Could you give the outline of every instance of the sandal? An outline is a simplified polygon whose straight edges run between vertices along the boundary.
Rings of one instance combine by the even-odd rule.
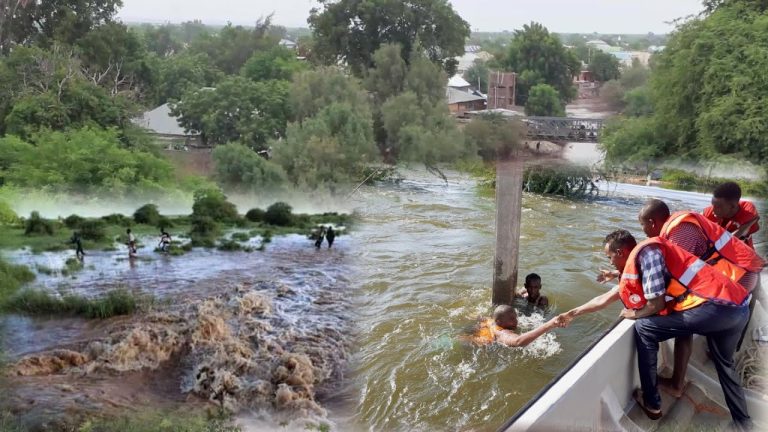
[[[633,398],[637,404],[642,410],[646,415],[648,417],[653,420],[658,420],[664,415],[660,409],[657,411],[653,411],[647,407],[645,405],[642,395],[642,391],[639,389],[635,389],[632,395]]]

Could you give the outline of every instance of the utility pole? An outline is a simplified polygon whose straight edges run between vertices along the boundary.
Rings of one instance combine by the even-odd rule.
[[[496,176],[496,247],[494,265],[494,276],[492,302],[495,305],[512,303],[517,282],[519,254],[520,230],[522,199],[523,161],[519,154],[514,157],[502,156],[497,163]]]

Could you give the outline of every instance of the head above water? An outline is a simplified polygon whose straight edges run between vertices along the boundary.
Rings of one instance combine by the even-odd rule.
[[[659,236],[662,228],[670,216],[670,211],[668,207],[663,201],[656,199],[649,199],[641,209],[638,216],[640,224],[644,232],[649,238]]]
[[[539,296],[542,285],[541,278],[538,274],[534,273],[530,273],[525,277],[525,281],[524,286],[528,294],[529,300],[536,300]]]
[[[733,218],[738,212],[740,207],[739,204],[741,197],[741,188],[736,182],[725,182],[716,187],[713,192],[713,197],[711,201],[714,215],[718,218],[729,220]]]
[[[637,244],[636,240],[628,231],[619,229],[607,235],[604,241],[604,252],[614,266],[618,271],[623,272],[625,265],[630,254]]]
[[[126,232],[128,234],[132,233],[131,232],[131,229],[127,229]]]
[[[512,330],[516,329],[518,324],[517,314],[515,309],[509,305],[499,305],[494,309],[493,317],[495,324],[502,328]]]

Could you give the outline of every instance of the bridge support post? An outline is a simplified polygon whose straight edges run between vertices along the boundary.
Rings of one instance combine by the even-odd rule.
[[[512,303],[517,280],[522,199],[523,168],[523,161],[519,156],[514,158],[501,160],[497,163],[496,174],[496,245],[494,265],[494,274],[492,302],[495,305]]]

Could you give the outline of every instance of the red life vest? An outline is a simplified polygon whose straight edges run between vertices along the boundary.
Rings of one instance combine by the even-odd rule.
[[[641,278],[638,254],[642,249],[650,245],[657,245],[664,258],[667,270],[673,279],[668,283],[666,295],[682,300],[676,303],[675,310],[684,310],[692,308],[706,301],[735,306],[741,305],[749,294],[746,289],[700,259],[661,237],[653,237],[642,242],[633,249],[629,256],[620,280],[619,289],[620,297],[625,306],[630,309],[641,309],[647,302],[644,296]],[[689,292],[695,296],[688,296]]]
[[[709,220],[701,214],[692,212],[677,212],[672,214],[662,228],[660,235],[667,240],[672,229],[685,222],[694,224],[699,227],[707,239],[708,249],[705,255],[700,258],[719,270],[733,281],[738,282],[746,272],[760,272],[766,263],[752,248],[719,225]]]

